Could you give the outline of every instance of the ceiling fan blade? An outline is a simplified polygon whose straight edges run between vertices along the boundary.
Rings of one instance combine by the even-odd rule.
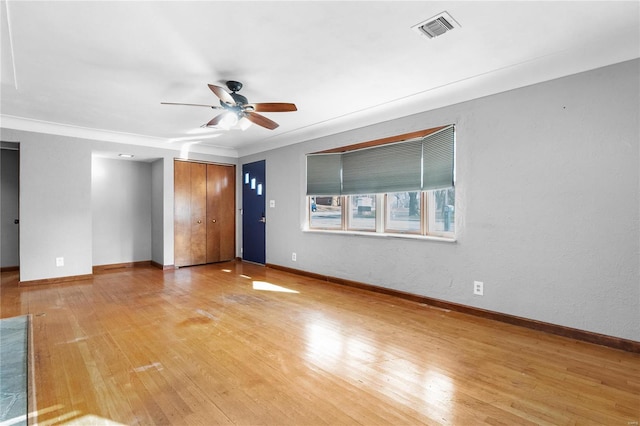
[[[201,104],[181,103],[165,102],[161,102],[161,104],[166,105],[180,105],[189,106],[206,107],[216,109],[224,109],[220,106],[210,105]]]
[[[226,113],[223,113],[218,115],[209,121],[205,126],[205,127],[216,126],[221,122]]]
[[[272,130],[280,126],[275,122],[261,115],[254,112],[246,112],[245,117],[252,122],[258,125],[266,128]]]
[[[248,105],[253,107],[254,111],[259,112],[286,112],[297,111],[296,105],[292,103],[253,103]]]
[[[212,85],[213,84],[208,84],[208,86],[213,93],[221,100],[226,103],[232,105],[236,105],[236,103],[232,96],[224,89],[218,86]]]

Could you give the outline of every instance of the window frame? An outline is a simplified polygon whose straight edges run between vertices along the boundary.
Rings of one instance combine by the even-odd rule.
[[[424,239],[455,242],[456,238],[455,214],[453,231],[436,231],[430,229],[431,215],[437,212],[431,212],[430,207],[436,207],[429,204],[430,193],[436,191],[454,189],[454,213],[457,195],[455,177],[455,152],[456,148],[455,131],[455,124],[452,124],[390,137],[312,153],[307,155],[346,153],[357,150],[395,143],[411,142],[417,138],[425,138],[430,135],[449,128],[453,128],[453,163],[452,167],[453,179],[451,186],[445,188],[404,190],[373,194],[365,194],[345,193],[331,196],[339,198],[340,205],[341,223],[340,227],[332,227],[312,226],[311,200],[328,196],[315,194],[307,192],[306,199],[306,223],[304,227],[304,231],[378,236],[387,237],[397,237],[415,239]],[[391,210],[388,204],[388,195],[403,192],[415,192],[419,194],[420,224],[419,230],[410,230],[394,229],[389,226],[389,215]],[[375,229],[353,227],[351,218],[353,198],[360,196],[375,196]]]
[[[307,196],[307,225],[304,231],[348,234],[369,235],[427,239],[432,239],[442,241],[456,241],[456,236],[455,217],[454,219],[454,231],[438,231],[429,229],[431,212],[429,202],[430,192],[453,189],[455,190],[455,186],[434,190],[416,191],[405,191],[409,192],[418,192],[420,211],[420,225],[419,230],[410,230],[394,229],[388,226],[388,218],[391,210],[388,208],[389,196],[395,193],[370,194],[357,194],[334,196],[340,199],[341,227],[331,227],[311,226],[311,200],[317,196]],[[375,196],[375,229],[359,228],[351,226],[349,213],[352,206],[351,198],[359,195]],[[455,205],[455,192],[454,194],[454,207]]]
[[[433,211],[434,216],[436,212],[435,205],[433,209],[429,209],[429,192],[433,192],[441,190],[446,190],[447,192],[450,188],[454,188],[454,215],[455,213],[455,202],[457,197],[455,194],[455,185],[448,188],[444,188],[433,190],[425,191],[425,203],[426,213],[425,217],[426,235],[428,235],[445,238],[455,238],[456,231],[455,222],[455,214],[454,217],[454,231],[438,231],[430,229],[430,216]],[[435,201],[435,194],[434,196],[434,203]]]

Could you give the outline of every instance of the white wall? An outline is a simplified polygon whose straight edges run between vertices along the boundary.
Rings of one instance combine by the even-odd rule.
[[[150,163],[93,157],[92,166],[92,188],[93,266],[151,260],[152,232],[152,215],[151,204],[152,192]]]
[[[0,149],[0,158],[1,188],[0,193],[1,197],[0,206],[0,233],[1,237],[0,256],[0,267],[15,267],[19,266],[19,225],[14,223],[14,220],[19,218],[19,151],[12,149]]]
[[[267,210],[267,263],[275,264],[352,280],[597,333],[640,341],[640,219],[639,88],[640,61],[636,60],[588,72],[295,145],[241,158],[239,164],[265,158],[267,163],[267,199],[276,200],[276,208]],[[457,127],[456,243],[312,233],[302,231],[305,215],[305,154],[311,152],[452,123]],[[472,281],[484,281],[484,296],[473,296]],[[295,250],[298,262],[290,261]]]

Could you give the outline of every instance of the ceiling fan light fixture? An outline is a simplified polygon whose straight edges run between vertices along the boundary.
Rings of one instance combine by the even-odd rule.
[[[223,129],[228,130],[235,126],[238,122],[239,121],[237,113],[234,111],[230,111],[225,113],[220,122],[218,126]]]
[[[244,117],[239,120],[238,125],[239,129],[243,131],[247,130],[251,125],[253,123]]]

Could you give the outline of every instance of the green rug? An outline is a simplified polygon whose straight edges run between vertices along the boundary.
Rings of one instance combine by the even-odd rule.
[[[0,320],[0,425],[27,425],[27,412],[28,352],[28,334],[29,316],[20,316]]]

